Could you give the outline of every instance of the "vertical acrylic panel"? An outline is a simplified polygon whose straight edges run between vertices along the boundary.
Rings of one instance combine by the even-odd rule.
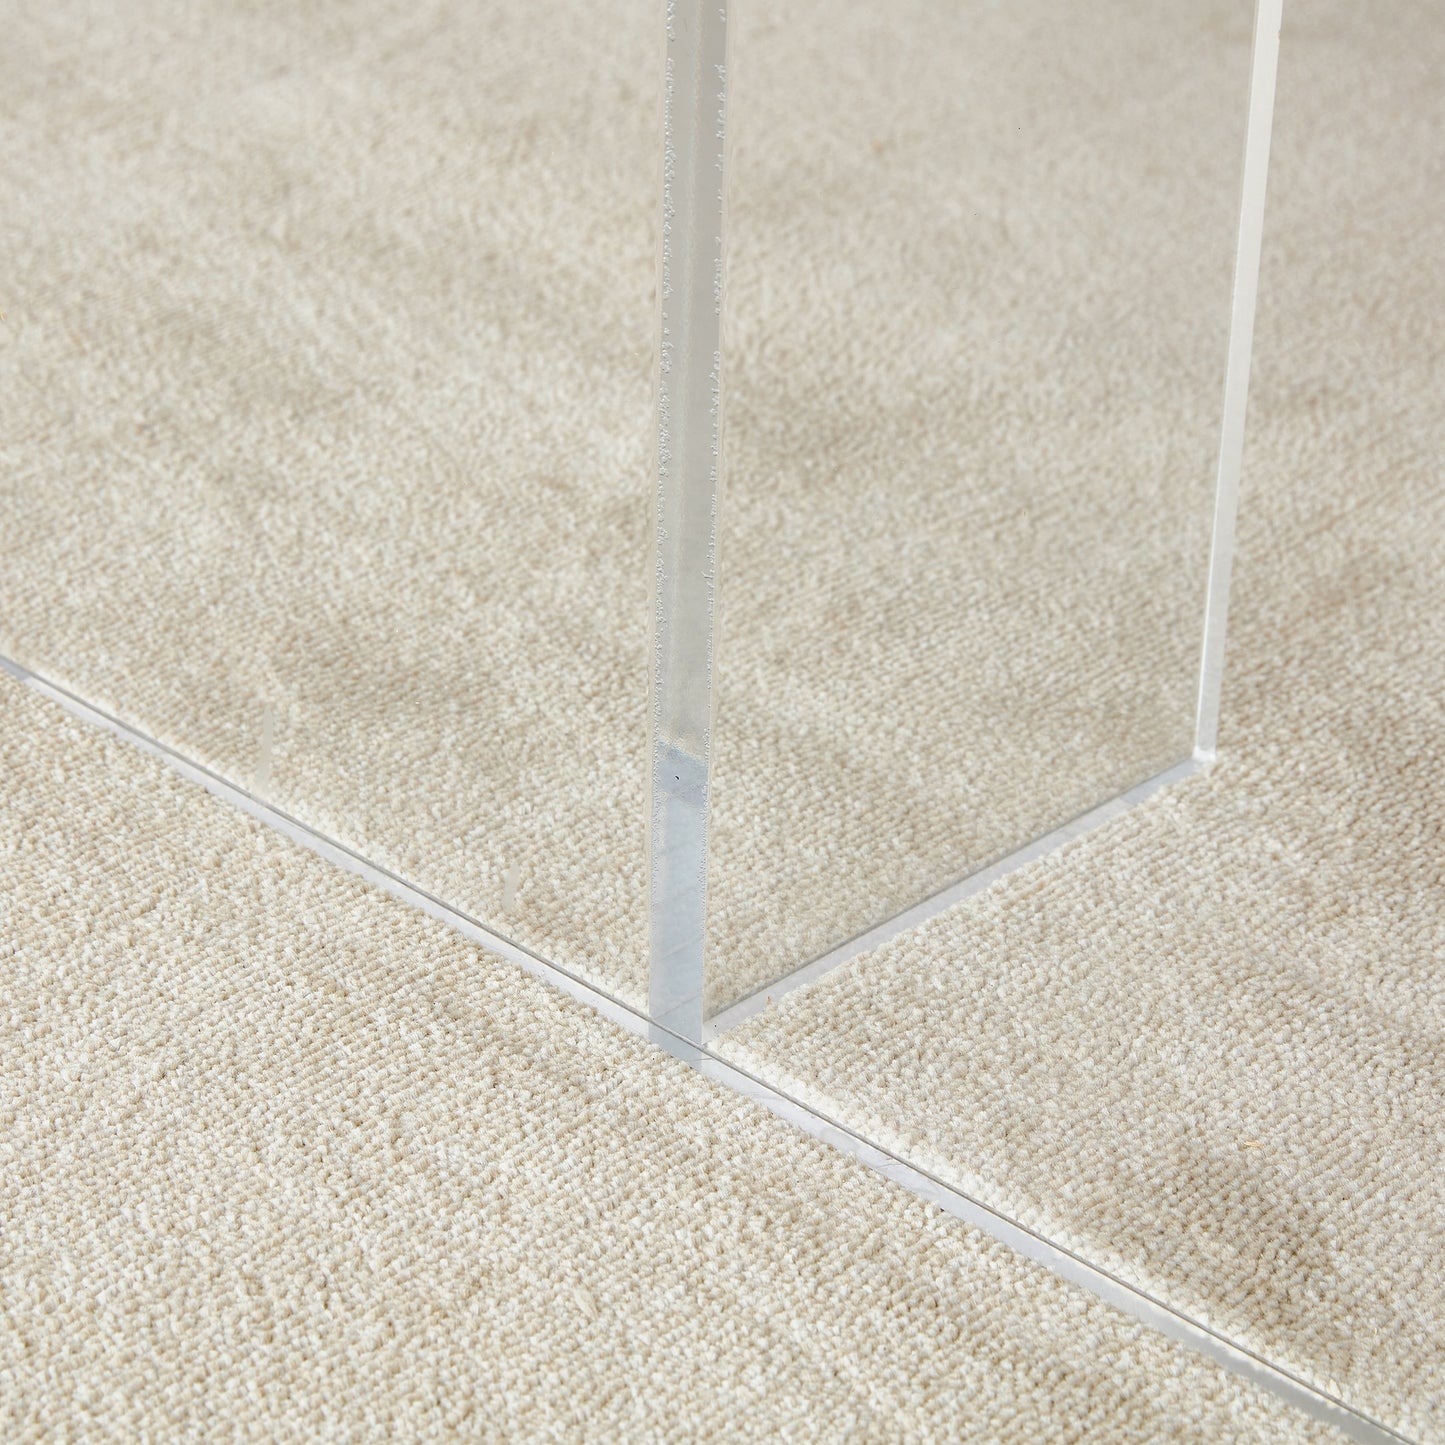
[[[665,1041],[679,1037],[699,1044],[703,1026],[703,961],[710,762],[715,694],[714,639],[716,536],[721,470],[721,328],[727,25],[726,11],[707,0],[667,5],[665,18],[664,149],[659,289],[658,455],[652,698],[653,754],[650,847],[650,1014]]]
[[[0,50],[0,180],[6,211],[0,246],[0,651],[538,951],[639,1002],[646,998],[647,665],[661,36],[651,0],[612,4],[259,3],[58,0],[10,15]]]
[[[921,900],[1192,755],[1250,75],[1253,7],[1243,2],[1090,5],[786,0],[732,9],[727,291],[725,304],[726,502],[721,514],[720,636],[708,882],[707,997],[716,1013]]]

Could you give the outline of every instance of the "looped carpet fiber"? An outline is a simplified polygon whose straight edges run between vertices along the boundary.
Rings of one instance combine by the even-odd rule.
[[[554,993],[7,681],[0,682],[0,1331],[0,1432],[8,1439],[973,1440],[1323,1442],[1335,1433],[1154,1334]]]

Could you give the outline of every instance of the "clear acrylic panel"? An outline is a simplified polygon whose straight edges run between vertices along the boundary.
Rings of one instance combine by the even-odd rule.
[[[421,6],[381,0],[310,5],[61,1],[12,14],[0,50],[0,176],[7,214],[0,240],[0,652],[542,954],[641,1004],[647,992],[647,724],[661,56],[658,9],[649,2]]]
[[[730,10],[726,288],[723,312],[726,427],[707,887],[706,996],[710,1015],[766,995],[769,986],[855,937],[1193,755],[1250,81],[1253,8],[1248,2],[1015,6],[988,3],[788,0]]]

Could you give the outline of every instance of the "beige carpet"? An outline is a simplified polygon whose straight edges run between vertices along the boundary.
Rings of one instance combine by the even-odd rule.
[[[1440,94],[1445,38],[1433,8],[1408,3],[1365,11],[1326,3],[1288,15],[1219,765],[1113,824],[776,1006],[723,1048],[930,1168],[1137,1281],[1419,1440],[1445,1441],[1445,632],[1445,271],[1445,169]]]
[[[648,533],[660,37],[652,4],[534,6],[382,0],[185,5],[139,0],[116,7],[69,0],[17,7],[0,46],[0,182],[7,216],[0,235],[0,496],[0,649],[223,772],[316,826],[620,992],[645,999]]]
[[[530,944],[635,998],[642,988],[647,535],[654,37],[650,7],[534,9],[382,6],[111,8],[23,7],[0,45],[0,155],[8,223],[0,231],[0,647],[190,751]],[[1106,1347],[1096,1307],[1029,1271],[1027,1324],[975,1326],[1014,1263],[956,1231],[559,1002],[92,738],[54,732],[46,709],[16,700],[1,791],[13,822],[7,938],[19,933],[3,1078],[28,1098],[4,1136],[25,1163],[2,1178],[23,1196],[4,1301],[23,1400],[68,1409],[282,1411],[287,1395],[367,1429],[421,1396],[564,1412],[589,1392],[634,1434],[656,1378],[721,1424],[837,1400],[834,1434],[955,1434],[954,1409],[999,1438],[1069,1433],[1095,1399],[1119,1436],[1239,1438],[1253,1428],[1152,1338]],[[759,1068],[1422,1439],[1445,1439],[1445,1258],[1440,679],[1445,674],[1439,85],[1445,49],[1429,6],[1398,0],[1363,15],[1327,0],[1289,19],[1221,765],[1193,784],[801,995],[730,1043]],[[942,734],[904,702],[808,740],[789,723],[839,705],[835,669],[772,645],[780,597],[766,586],[726,598],[724,678],[798,676],[752,758],[721,712],[716,917],[741,943],[721,996],[789,966],[870,877],[906,881],[801,786],[846,766],[925,796],[896,766]],[[1022,771],[1009,819],[1116,764],[1117,718],[1073,676],[1033,694],[994,674],[1004,736],[1047,695],[1087,729],[1068,769]],[[1123,654],[1165,658],[1191,577],[1176,534],[1142,576],[1157,603]],[[590,1239],[618,1291],[588,1285],[575,1315],[551,1286]],[[776,559],[762,502],[735,489],[736,555]],[[739,196],[738,273],[746,281],[770,211]],[[1037,636],[1102,648],[1061,594]],[[1181,378],[1214,341],[1174,337],[1156,370]],[[464,1271],[471,1256],[516,1265],[509,1292]],[[1237,15],[1211,24],[1213,63],[1244,45]],[[830,454],[801,422],[768,454]],[[1223,165],[1207,119],[1203,107],[1190,166]],[[583,1167],[593,1171],[559,1220],[544,1208]],[[1095,386],[1100,327],[1071,343]],[[795,636],[820,635],[810,573]],[[503,1342],[546,1340],[531,1374]],[[1166,410],[1144,410],[1140,434],[1167,443]],[[923,828],[920,857],[942,857],[950,834]],[[1163,468],[1134,475],[1127,495],[1147,499]],[[839,496],[867,496],[865,456]],[[883,434],[925,438],[904,410]],[[799,768],[792,792],[756,762]],[[949,694],[920,672],[912,700]],[[953,1285],[956,1258],[987,1282]]]
[[[527,977],[221,804],[138,753],[0,679],[0,1432],[6,1440],[125,1439],[867,1440],[1308,1442],[1337,1438],[1274,1399],[1153,1334]]]
[[[660,16],[657,0],[205,4],[63,2],[12,6],[0,52],[0,309],[0,649],[181,749],[558,962],[644,1000],[648,614]],[[1188,753],[1249,45],[1248,0],[973,7],[791,1],[738,8],[719,711],[712,866],[711,999],[725,1003]]]

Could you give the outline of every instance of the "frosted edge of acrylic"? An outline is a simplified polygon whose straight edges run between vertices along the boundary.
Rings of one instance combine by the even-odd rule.
[[[1212,761],[1216,754],[1228,605],[1234,550],[1263,231],[1265,199],[1277,74],[1283,0],[1257,0],[1231,317],[1196,716],[1195,757],[1202,762]]]
[[[721,346],[727,14],[715,0],[667,0],[662,205],[659,269],[658,437],[651,704],[652,752],[649,839],[650,1010],[656,1024],[697,1044],[702,1038],[708,823],[714,683],[715,593],[722,426]]]

